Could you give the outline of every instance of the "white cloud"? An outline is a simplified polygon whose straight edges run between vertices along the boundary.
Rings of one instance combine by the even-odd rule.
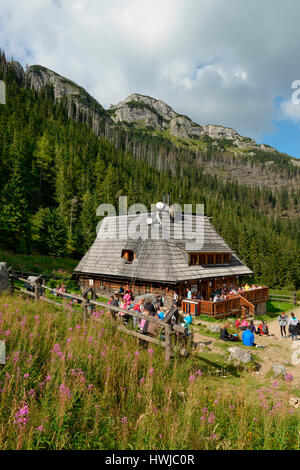
[[[292,59],[298,57],[300,3],[295,0],[253,0],[249,2],[244,0],[117,0],[25,0],[0,0],[0,47],[24,64],[38,63],[50,68],[82,85],[106,107],[111,103],[116,103],[133,92],[143,93],[164,100],[179,112],[188,115],[196,122],[221,124],[235,128],[243,134],[259,139],[261,135],[272,130],[272,121],[277,112],[273,100],[279,96],[288,102],[291,92],[291,83],[300,78],[298,61]],[[280,108],[282,118],[294,119],[298,112],[287,104]]]
[[[298,104],[294,103],[290,100],[291,101],[283,101],[280,106],[282,114],[281,115],[282,119],[286,119],[291,121],[297,124],[298,122],[300,125],[300,103]]]

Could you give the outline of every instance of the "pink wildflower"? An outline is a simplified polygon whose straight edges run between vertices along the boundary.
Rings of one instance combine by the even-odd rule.
[[[23,408],[19,408],[21,409],[15,414],[16,419],[14,422],[14,424],[18,424],[20,426],[25,426],[29,420],[28,416],[29,412],[28,407],[26,404]]]
[[[66,396],[70,397],[71,395],[69,388],[65,388],[67,387],[63,384],[61,384],[59,388],[59,390],[60,394]]]

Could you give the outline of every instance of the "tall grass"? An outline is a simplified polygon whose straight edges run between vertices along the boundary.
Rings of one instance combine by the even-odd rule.
[[[12,266],[16,270],[23,270],[26,272],[31,272],[42,273],[51,277],[53,274],[61,276],[70,276],[78,263],[78,260],[70,258],[55,258],[35,253],[31,254],[17,254],[12,251],[6,250],[0,247],[0,260],[6,262],[8,266]]]
[[[288,405],[292,382],[284,381],[272,384],[251,393],[242,378],[227,385],[224,379],[215,377],[200,359],[175,357],[168,367],[164,362],[164,356],[160,347],[140,347],[135,339],[120,334],[103,311],[95,312],[85,325],[81,313],[52,308],[40,302],[34,303],[19,296],[0,297],[0,338],[6,340],[7,354],[7,364],[0,369],[0,449],[295,449],[299,447],[298,411]]]

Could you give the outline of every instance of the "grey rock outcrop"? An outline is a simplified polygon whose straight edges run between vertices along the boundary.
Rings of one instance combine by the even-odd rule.
[[[7,268],[7,263],[3,262],[0,262],[0,294],[4,292],[9,290],[10,286],[8,273]]]
[[[46,85],[52,85],[55,99],[59,101],[66,96],[67,104],[68,116],[91,124],[93,131],[98,135],[102,134],[106,124],[110,125],[112,122],[110,118],[101,105],[81,87],[67,78],[63,77],[51,70],[41,66],[34,65],[27,68],[25,77],[27,85],[39,92]]]
[[[70,81],[49,69],[39,66],[32,66],[27,69],[26,76],[27,80],[30,85],[34,89],[39,92],[44,86],[49,84],[53,85],[55,99],[59,99],[66,95],[79,95],[80,92],[77,86]]]
[[[216,333],[220,332],[221,328],[222,325],[220,324],[213,324],[211,325],[210,325],[206,328],[210,331]]]
[[[289,401],[289,405],[293,406],[295,408],[299,408],[300,406],[300,399],[297,397],[291,396]]]
[[[247,351],[242,349],[238,347],[232,347],[228,348],[228,350],[229,354],[230,352],[229,360],[235,360],[237,361],[245,364],[253,361],[253,359],[251,351]]]
[[[168,105],[164,102],[150,97],[134,93],[122,101],[115,105],[110,105],[110,112],[112,120],[116,122],[134,123],[145,127],[149,126],[156,130],[164,131],[168,131],[174,136],[186,139],[198,139],[209,138],[216,141],[223,140],[231,141],[233,146],[240,148],[258,147],[253,139],[240,136],[234,129],[210,124],[202,126],[194,122],[188,117],[177,113]]]
[[[272,371],[274,375],[275,376],[279,376],[281,375],[285,377],[287,375],[287,371],[285,367],[280,365],[273,365],[272,367]]]

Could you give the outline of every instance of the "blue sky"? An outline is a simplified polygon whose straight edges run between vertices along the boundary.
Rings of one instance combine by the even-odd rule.
[[[117,103],[132,93],[136,92],[162,99],[180,113],[187,115],[200,124],[216,124],[234,128],[241,134],[273,146],[279,150],[299,158],[300,104],[292,103],[292,82],[300,79],[299,47],[300,31],[299,25],[300,5],[299,0],[250,0],[120,0],[25,0],[0,0],[0,48],[4,49],[7,55],[20,61],[24,65],[39,64],[49,68],[85,87],[105,107]]]
[[[264,143],[276,148],[279,151],[295,157],[300,159],[299,136],[300,131],[299,126],[288,120],[278,122],[274,121],[274,125],[276,129],[276,131],[270,134],[263,135],[261,140],[257,143]]]

